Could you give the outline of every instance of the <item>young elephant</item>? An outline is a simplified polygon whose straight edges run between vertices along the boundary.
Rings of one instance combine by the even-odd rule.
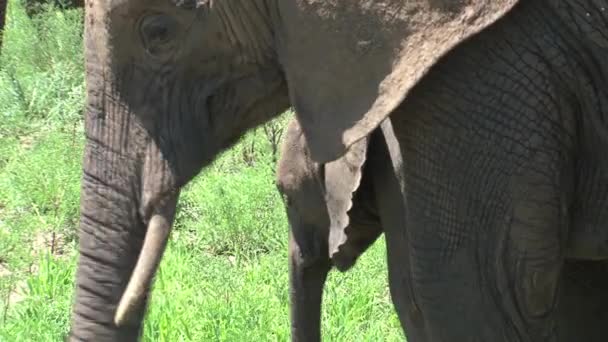
[[[289,253],[290,257],[290,282],[292,333],[292,341],[320,341],[320,317],[323,287],[328,273],[333,266],[344,273],[356,263],[359,256],[367,250],[384,231],[377,203],[378,179],[397,181],[391,176],[392,167],[382,129],[387,129],[388,119],[368,137],[354,144],[343,157],[326,164],[315,163],[311,158],[305,137],[296,119],[290,122],[282,148],[282,153],[277,172],[277,186],[284,199],[290,227]],[[391,195],[386,191],[382,191],[382,196]],[[399,186],[393,182],[393,188]]]

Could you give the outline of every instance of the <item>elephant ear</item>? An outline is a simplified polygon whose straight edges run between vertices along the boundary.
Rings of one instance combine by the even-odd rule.
[[[278,38],[280,45],[279,53],[288,83],[291,101],[307,139],[313,160],[323,163],[333,160],[344,154],[349,145],[367,135],[401,103],[410,90],[439,58],[459,43],[489,26],[511,10],[518,0],[421,0],[415,1],[393,0],[299,0],[278,2],[282,28]]]
[[[361,183],[362,173],[367,154],[368,143],[369,139],[366,137],[351,145],[344,156],[334,161],[325,164],[325,196],[327,208],[330,220],[330,225],[328,241],[329,255],[331,259],[336,259],[336,255],[340,252],[340,247],[346,243],[348,238],[346,230],[349,224],[349,217],[348,213],[353,205],[353,196]]]

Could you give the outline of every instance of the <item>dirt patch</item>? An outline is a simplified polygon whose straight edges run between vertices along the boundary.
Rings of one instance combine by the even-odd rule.
[[[56,257],[65,256],[68,250],[67,246],[69,242],[66,238],[65,234],[54,232],[43,231],[37,233],[32,244],[33,252],[34,256],[41,255],[39,254],[47,252]]]
[[[31,244],[32,250],[32,255],[35,257],[44,255],[48,253],[56,258],[65,257],[69,250],[68,241],[65,234],[55,232],[41,231],[34,236]],[[5,308],[11,307],[16,304],[26,299],[28,288],[26,279],[18,280],[19,277],[11,271],[5,261],[0,258],[0,278],[8,278],[8,288],[0,300],[4,302]],[[25,272],[31,276],[38,273],[38,267],[37,263],[33,263]]]
[[[0,260],[0,277],[7,277],[11,275],[12,275],[12,273],[8,268],[3,262],[4,261]]]
[[[26,298],[27,282],[23,280],[15,282],[11,279],[9,279],[7,292],[2,296],[5,297],[1,299],[4,305],[6,311],[10,307],[22,301]],[[8,267],[7,265],[0,260],[0,278],[10,277],[14,274]],[[3,314],[6,315],[6,313]]]
[[[7,294],[7,297],[4,299],[5,305],[7,309],[20,302],[24,300],[27,296],[26,292],[27,290],[27,283],[24,279],[20,281],[16,282]]]
[[[24,136],[19,139],[19,141],[20,145],[26,150],[28,150],[32,148],[34,146],[35,138],[31,136]]]

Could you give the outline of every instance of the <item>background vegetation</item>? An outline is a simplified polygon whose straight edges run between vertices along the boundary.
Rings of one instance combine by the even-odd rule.
[[[0,65],[0,341],[61,341],[68,330],[77,250],[77,229],[83,136],[82,116],[84,97],[81,10],[61,11],[51,8],[33,19],[28,18],[17,0],[9,2],[9,11]],[[245,136],[236,147],[225,153],[187,187],[180,200],[176,224],[171,241],[160,268],[145,325],[144,341],[287,341],[289,337],[287,247],[288,228],[282,203],[274,185],[274,170],[282,129],[292,113],[287,114]],[[323,318],[324,338],[328,341],[401,341],[403,337],[387,291],[384,239],[380,239],[351,272],[344,274],[332,272],[326,290]]]

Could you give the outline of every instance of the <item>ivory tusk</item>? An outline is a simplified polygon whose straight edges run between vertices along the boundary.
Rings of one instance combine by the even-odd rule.
[[[156,214],[150,219],[142,248],[135,267],[125,291],[119,303],[114,319],[115,324],[118,326],[124,325],[141,306],[151,283],[157,270],[168,240],[171,225],[164,216]]]

